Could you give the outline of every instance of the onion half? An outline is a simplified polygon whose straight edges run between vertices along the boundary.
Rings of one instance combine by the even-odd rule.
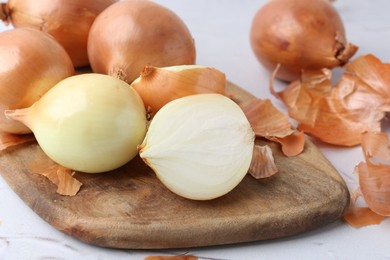
[[[160,109],[152,120],[144,140],[138,149],[140,156],[147,165],[151,167],[157,176],[169,190],[185,198],[196,200],[210,200],[224,195],[236,187],[246,175],[251,164],[255,140],[255,136],[250,124],[240,107],[225,95],[214,94],[200,94],[182,97],[170,102]]]
[[[184,23],[175,13],[168,9],[151,1],[136,0],[128,1],[119,1],[105,10],[97,17],[92,26],[90,31],[88,43],[88,53],[91,66],[94,72],[99,73],[112,75],[130,83],[138,77],[145,65],[160,67],[194,64],[196,55],[194,41],[188,29]]]

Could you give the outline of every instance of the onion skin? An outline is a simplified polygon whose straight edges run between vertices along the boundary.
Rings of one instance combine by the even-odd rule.
[[[111,75],[130,83],[139,76],[143,68],[147,65],[158,67],[162,67],[178,65],[189,65],[195,63],[196,54],[194,42],[189,30],[184,23],[175,13],[168,9],[151,1],[141,0],[125,0],[117,3],[109,7],[98,16],[92,26],[90,31],[88,43],[88,53],[91,66],[94,72]]]
[[[89,30],[93,22],[97,15],[110,5],[118,1],[116,0],[42,0],[38,1],[30,0],[9,0],[7,4],[3,4],[2,8],[3,12],[3,20],[9,20],[15,28],[22,27],[29,27],[43,31],[51,35],[63,46],[70,56],[75,67],[85,66],[89,64],[87,52],[87,43]]]
[[[6,115],[22,122],[32,129],[39,145],[48,157],[60,165],[80,172],[95,173],[110,171],[123,165],[135,157],[138,152],[137,147],[143,140],[147,127],[145,108],[141,98],[136,91],[126,83],[116,78],[105,75],[89,73],[66,78],[49,90],[43,97],[28,108],[4,111]]]
[[[225,95],[226,83],[226,77],[224,73],[216,69],[208,67],[196,65],[182,65],[178,66],[175,66],[159,68],[150,66],[145,66],[142,71],[140,77],[133,81],[131,85],[138,93],[142,99],[151,116],[152,116],[162,108],[166,104],[175,99],[191,95],[206,93],[217,93]]]
[[[299,80],[302,70],[313,70],[325,68],[333,68],[344,64],[354,55],[357,50],[355,45],[347,43],[344,26],[338,13],[329,0],[272,0],[260,8],[253,19],[250,34],[250,39],[252,48],[257,58],[264,67],[270,71],[274,70],[279,63],[281,66],[276,75],[277,78],[287,81]]]
[[[29,107],[58,82],[67,77],[74,75],[74,70],[73,65],[68,55],[62,47],[51,37],[47,34],[33,29],[25,28],[19,28],[0,33],[0,131],[17,134],[31,133],[31,130],[19,122],[5,117],[3,110]]]

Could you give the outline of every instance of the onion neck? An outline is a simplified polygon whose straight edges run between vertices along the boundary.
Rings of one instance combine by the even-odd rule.
[[[335,58],[338,62],[340,66],[342,66],[348,62],[353,55],[357,52],[358,48],[357,46],[351,43],[347,43],[347,41],[345,37],[345,34],[340,32],[336,32],[335,40],[336,44],[336,51],[334,56]]]
[[[18,121],[22,123],[29,128],[30,128],[29,120],[29,116],[31,113],[31,107],[26,108],[11,110],[5,110],[4,113],[7,118]]]
[[[341,66],[342,65],[346,64],[353,55],[357,52],[358,48],[357,46],[351,43],[350,43],[340,51],[339,50],[336,54],[336,58],[339,62]]]
[[[4,25],[8,25],[9,23],[10,18],[11,14],[10,10],[7,3],[0,3],[0,20],[1,20],[6,24]]]

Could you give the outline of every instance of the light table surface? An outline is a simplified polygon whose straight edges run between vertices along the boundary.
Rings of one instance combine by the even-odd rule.
[[[119,250],[96,247],[79,241],[58,231],[45,222],[29,208],[18,197],[8,186],[0,176],[0,259],[141,259],[150,255],[173,255],[185,253],[197,256],[201,259],[373,259],[390,259],[390,218],[378,225],[356,229],[340,220],[321,228],[298,235],[280,239],[231,245],[199,248],[162,250]],[[197,49],[197,64],[214,67],[224,72],[229,80],[260,98],[270,98],[276,106],[285,111],[285,107],[268,92],[269,74],[257,61],[251,49],[249,39],[250,24],[255,13],[266,0],[242,0],[238,1],[216,0],[155,0],[178,14],[186,23],[194,37]],[[349,41],[361,47],[355,56],[372,53],[385,62],[390,62],[390,0],[338,0],[333,3],[343,19]],[[355,165],[363,159],[361,147],[343,148],[331,146],[316,142],[318,146],[339,172],[352,191],[357,185],[352,173]],[[384,131],[390,133],[390,126],[387,122],[384,126]],[[2,24],[0,30],[6,30]]]

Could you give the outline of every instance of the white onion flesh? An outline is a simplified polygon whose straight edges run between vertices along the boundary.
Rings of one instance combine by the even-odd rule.
[[[152,168],[158,177],[170,190],[179,195],[190,199],[205,200],[216,198],[226,194],[239,184],[247,173],[251,161],[254,144],[254,134],[250,125],[240,107],[228,98],[219,94],[198,94],[177,99],[169,103],[156,113],[151,123],[145,138],[139,149],[141,158]]]

